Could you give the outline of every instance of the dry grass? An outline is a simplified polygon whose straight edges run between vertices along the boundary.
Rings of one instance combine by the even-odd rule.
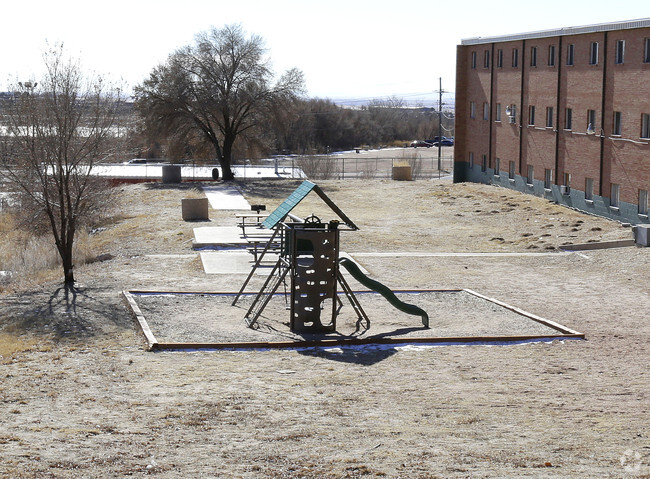
[[[12,335],[0,333],[0,362],[3,362],[7,360],[14,354],[18,352],[24,352],[32,349],[37,343],[36,339],[23,340]]]
[[[0,278],[0,291],[11,284],[21,283],[36,284],[53,279],[60,274],[61,260],[55,244],[51,235],[41,235],[28,231],[19,225],[15,215],[6,211],[0,214],[0,271],[6,272]],[[92,236],[87,231],[83,230],[76,233],[73,255],[75,264],[80,265],[93,261],[97,254]]]
[[[647,249],[624,248],[577,254],[526,256],[358,256],[370,275],[394,288],[467,287],[585,332],[589,340],[505,346],[291,350],[146,352],[118,293],[124,289],[227,291],[239,288],[246,275],[206,275],[190,254],[193,223],[181,221],[180,200],[188,192],[179,187],[135,185],[123,189],[125,216],[104,221],[105,230],[91,235],[91,243],[115,259],[85,266],[76,272],[86,287],[77,292],[75,312],[55,283],[0,298],[0,332],[39,342],[33,349],[3,358],[0,400],[6,412],[0,421],[0,477],[119,477],[157,474],[161,477],[565,477],[569,478],[628,477],[620,462],[627,450],[641,454],[639,477],[648,476],[647,443],[648,326],[643,315],[650,291],[645,281],[650,262]],[[361,229],[340,234],[345,252],[523,252],[571,242],[601,241],[629,236],[629,230],[611,221],[584,215],[537,198],[483,185],[369,180],[318,182],[325,192]],[[299,181],[250,182],[240,186],[250,202],[276,207],[299,185]],[[299,217],[314,213],[330,220],[333,212],[313,193],[295,208]],[[212,226],[233,225],[233,211],[210,211]],[[43,340],[55,335],[50,352],[43,353]],[[390,307],[382,308],[376,314],[394,315]],[[209,319],[220,319],[220,308],[215,308]],[[435,313],[442,319],[450,313],[441,309]]]

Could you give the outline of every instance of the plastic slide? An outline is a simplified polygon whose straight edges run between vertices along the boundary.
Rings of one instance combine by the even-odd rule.
[[[427,313],[422,309],[414,305],[406,303],[397,298],[393,291],[383,284],[366,276],[353,261],[347,258],[339,258],[339,264],[343,267],[358,281],[364,286],[380,294],[393,306],[397,309],[408,314],[421,316],[423,325],[428,328],[429,326],[429,318]]]

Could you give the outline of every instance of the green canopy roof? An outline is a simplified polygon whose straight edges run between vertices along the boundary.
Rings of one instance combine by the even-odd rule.
[[[263,223],[264,227],[269,229],[273,228],[287,216],[310,192],[315,191],[323,200],[339,217],[347,226],[354,230],[359,229],[322,190],[319,186],[306,180],[293,191],[289,197],[271,213]]]

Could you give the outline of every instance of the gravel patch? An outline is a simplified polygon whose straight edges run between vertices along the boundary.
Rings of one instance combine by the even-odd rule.
[[[402,339],[406,342],[414,338],[454,338],[528,336],[557,336],[558,331],[521,314],[464,291],[436,291],[432,292],[420,292],[396,293],[400,300],[423,308],[430,316],[430,328],[423,327],[419,316],[410,315],[397,311],[380,295],[368,292],[357,293],[357,297],[370,320],[369,328],[364,322],[359,323],[353,310],[344,295],[339,296],[344,305],[337,317],[337,332],[319,335],[311,334],[302,335],[291,332],[289,326],[290,315],[288,298],[279,293],[270,301],[253,329],[246,327],[244,318],[254,296],[244,295],[235,306],[231,306],[234,296],[219,294],[135,294],[136,301],[158,342],[205,343],[273,342],[284,341],[367,338],[381,338]]]

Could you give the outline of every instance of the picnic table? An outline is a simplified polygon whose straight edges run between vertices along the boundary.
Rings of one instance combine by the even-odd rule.
[[[246,237],[246,227],[253,227],[260,228],[264,220],[268,217],[268,213],[263,213],[238,213],[235,215],[238,222],[237,224],[242,230],[242,234]]]

